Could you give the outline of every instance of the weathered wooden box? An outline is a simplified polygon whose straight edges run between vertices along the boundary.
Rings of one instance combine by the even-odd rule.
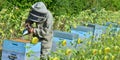
[[[12,40],[4,40],[2,48],[2,60],[34,60],[38,58],[39,60],[40,56],[41,44],[39,41],[37,44],[31,44],[30,41],[19,39],[16,39]]]
[[[54,33],[53,40],[52,51],[55,51],[62,43],[63,40],[66,40],[66,46],[64,47],[70,47],[68,48],[72,47],[71,44],[73,44],[75,41],[76,40],[78,39],[78,34],[77,34],[66,32],[59,31],[55,30]],[[60,45],[58,45],[59,43]]]

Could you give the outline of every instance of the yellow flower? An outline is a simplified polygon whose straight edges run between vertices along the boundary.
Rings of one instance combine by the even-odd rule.
[[[65,53],[65,55],[70,55],[72,51],[70,50],[72,49],[67,49]]]
[[[49,60],[53,60],[53,57],[52,56],[48,56]]]
[[[83,55],[87,52],[83,49],[81,52]]]
[[[4,26],[6,24],[4,23],[0,23],[0,25]]]
[[[17,7],[14,8],[17,10],[19,10],[19,8]]]
[[[77,25],[75,24],[72,25],[74,26],[72,27],[77,28]]]
[[[20,28],[20,31],[23,31],[24,29],[25,28]]]
[[[10,32],[13,33],[13,30],[11,29],[10,28]]]
[[[117,23],[120,24],[120,21]]]
[[[108,60],[108,56],[104,56],[104,60]]]
[[[88,41],[87,44],[90,45],[91,45],[91,41]]]
[[[115,51],[119,50],[119,46],[116,46],[115,45],[114,50],[117,50]]]
[[[82,42],[80,38],[78,38],[77,43],[80,44]]]
[[[66,40],[63,40],[62,42],[62,46],[66,46],[67,43]]]
[[[57,52],[62,53],[62,50],[58,50]]]
[[[102,50],[99,50],[99,54],[102,54]]]
[[[49,60],[53,60],[53,57],[49,57]]]
[[[53,60],[59,60],[59,58],[58,57],[54,57]]]
[[[75,58],[72,58],[72,60],[75,60]]]
[[[108,47],[104,49],[104,51],[106,54],[110,52],[110,48]]]
[[[96,53],[97,55],[97,49],[93,49],[92,53],[95,55]]]
[[[39,39],[37,37],[33,37],[32,40],[33,41],[30,43],[35,44],[37,43]]]
[[[88,26],[87,22],[85,25],[86,26]]]
[[[111,36],[111,40],[114,40],[113,36],[112,38]]]
[[[112,56],[112,60],[115,60],[115,56]]]

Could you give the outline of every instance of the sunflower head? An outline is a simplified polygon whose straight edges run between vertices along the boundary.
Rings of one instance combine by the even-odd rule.
[[[31,43],[34,44],[38,43],[38,39],[39,40],[37,37],[33,37]]]
[[[62,46],[66,46],[67,43],[66,40],[63,40],[62,42]]]
[[[110,52],[110,48],[108,47],[104,49],[104,51],[106,54]]]
[[[67,49],[65,53],[65,55],[70,55],[72,51],[71,49]]]

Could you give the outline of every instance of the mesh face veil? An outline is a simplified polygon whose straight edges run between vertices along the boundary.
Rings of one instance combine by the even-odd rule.
[[[46,20],[47,13],[48,11],[44,3],[42,2],[39,2],[35,3],[33,6],[32,4],[32,8],[29,14],[28,19],[29,20],[36,22],[42,22]]]

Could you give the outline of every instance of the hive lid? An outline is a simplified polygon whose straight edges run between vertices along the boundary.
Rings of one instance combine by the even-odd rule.
[[[19,42],[28,43],[30,43],[30,40],[28,40],[21,38],[11,38],[13,39],[9,39],[11,40]]]

